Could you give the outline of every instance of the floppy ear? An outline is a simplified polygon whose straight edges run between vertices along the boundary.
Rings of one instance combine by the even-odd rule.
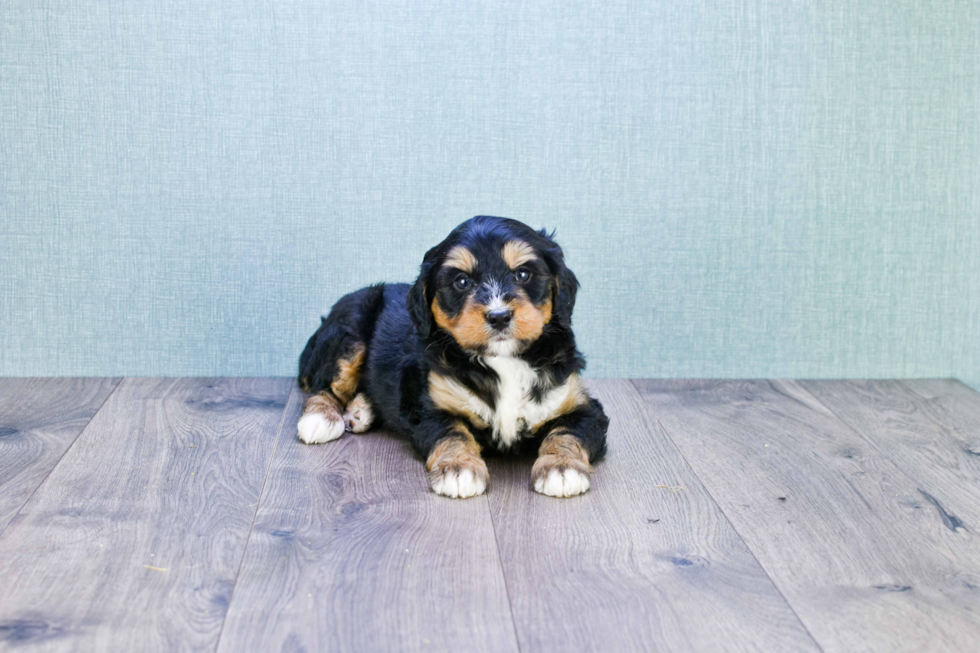
[[[546,238],[547,245],[543,250],[544,257],[555,280],[555,285],[553,289],[553,307],[554,315],[560,325],[566,328],[570,328],[572,315],[579,283],[573,272],[565,265],[563,253],[560,247],[553,239],[553,233],[550,235],[543,229],[540,234]]]
[[[560,325],[570,329],[571,323],[571,319],[579,283],[573,272],[562,264],[561,272],[557,275],[557,279],[555,292],[557,296],[554,304],[556,308],[556,316]]]
[[[426,340],[432,332],[432,318],[428,294],[427,280],[432,266],[431,262],[425,261],[421,267],[419,276],[409,291],[407,302],[409,314],[419,333]]]

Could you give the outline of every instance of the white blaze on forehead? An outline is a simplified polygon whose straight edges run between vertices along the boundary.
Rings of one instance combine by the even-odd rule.
[[[492,357],[510,357],[515,355],[522,346],[512,335],[512,329],[508,328],[501,332],[494,331],[487,324],[487,328],[492,338],[485,346],[485,352]],[[489,298],[486,304],[488,312],[510,309],[504,300],[502,290],[498,282],[492,280],[487,283]]]
[[[486,305],[488,311],[498,310],[507,308],[507,304],[504,302],[502,289],[497,281],[493,280],[486,282],[488,299]]]

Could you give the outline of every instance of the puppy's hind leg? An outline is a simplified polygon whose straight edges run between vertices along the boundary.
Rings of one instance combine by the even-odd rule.
[[[370,404],[361,398],[362,384],[362,370],[368,354],[367,345],[371,338],[377,318],[384,306],[384,285],[378,284],[347,294],[336,303],[308,342],[300,358],[298,381],[302,390],[313,393],[307,402],[304,413],[297,426],[300,440],[307,443],[325,442],[341,437],[347,424],[352,431],[359,432],[367,429],[371,422]],[[345,412],[351,415],[345,420]]]
[[[338,439],[344,432],[344,420],[341,414],[339,401],[330,393],[325,391],[309,397],[304,405],[304,412],[297,425],[298,436],[301,441],[307,444],[318,444]]]
[[[343,418],[346,428],[353,433],[363,433],[369,429],[374,419],[373,410],[369,400],[364,393],[358,393],[347,405]]]
[[[367,429],[371,422],[370,406],[362,394],[354,395],[360,381],[360,374],[365,352],[363,344],[357,343],[350,348],[345,356],[339,358],[331,365],[334,372],[331,378],[329,390],[322,390],[308,399],[304,408],[304,412],[297,425],[298,436],[301,441],[308,444],[316,444],[334,440],[342,436],[348,424],[354,432],[360,432]],[[345,414],[344,406],[355,408],[356,420]]]

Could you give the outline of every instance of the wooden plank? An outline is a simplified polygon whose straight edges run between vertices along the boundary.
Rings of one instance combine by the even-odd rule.
[[[806,381],[800,383],[840,418],[919,483],[922,508],[949,515],[950,524],[960,523],[972,533],[980,533],[980,394],[953,380],[872,381]]]
[[[214,650],[278,433],[292,381],[288,379],[129,379],[123,381],[0,539],[0,637],[20,648],[51,650]]]
[[[433,494],[428,487],[423,467],[406,441],[384,433],[346,434],[342,439],[318,446],[301,445],[294,435],[304,397],[296,388],[287,411],[283,438],[274,460],[218,650],[426,651],[439,650],[496,651],[516,650],[515,636],[485,496],[458,501]]]
[[[29,498],[48,475],[102,405],[119,382],[120,378],[2,378],[0,382],[0,492],[0,532],[1,534]]]
[[[980,637],[980,553],[974,534],[964,529],[951,529],[939,513],[924,503],[919,484],[840,420],[796,382],[786,381],[641,381],[636,383],[671,437],[824,650],[863,651],[975,650]]]
[[[533,493],[530,481],[531,460],[491,459],[491,490],[489,498],[522,651],[553,650],[818,650],[810,636],[654,418],[651,411],[629,381],[590,381],[590,390],[601,400],[611,420],[607,458],[598,464],[591,491],[581,497],[557,499]]]

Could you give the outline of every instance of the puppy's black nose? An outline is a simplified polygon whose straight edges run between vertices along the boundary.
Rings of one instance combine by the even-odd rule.
[[[508,326],[511,321],[513,314],[510,309],[504,308],[506,309],[497,309],[486,313],[486,321],[495,329],[502,330]]]

